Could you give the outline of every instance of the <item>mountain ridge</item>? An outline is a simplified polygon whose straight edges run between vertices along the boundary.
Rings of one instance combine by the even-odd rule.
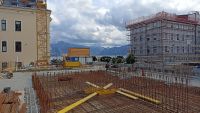
[[[51,44],[51,56],[62,56],[62,55],[67,53],[68,48],[90,48],[91,57],[92,56],[107,56],[105,55],[111,56],[115,56],[113,55],[120,56],[124,56],[128,54],[128,45],[124,45],[119,47],[112,47],[108,48],[96,46],[86,46],[75,44],[68,43],[63,41],[58,42],[53,44]]]

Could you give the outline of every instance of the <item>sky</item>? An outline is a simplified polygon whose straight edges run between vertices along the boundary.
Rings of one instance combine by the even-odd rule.
[[[61,41],[67,42],[69,43],[82,45],[89,46],[93,46],[110,47],[126,45],[129,43],[127,36],[126,37],[127,32],[125,28],[125,22],[136,19],[142,16],[146,16],[154,14],[161,11],[165,11],[170,13],[183,14],[187,13],[191,11],[200,11],[200,0],[47,0],[48,9],[52,10],[51,19],[52,17],[51,26],[51,43],[55,43]]]

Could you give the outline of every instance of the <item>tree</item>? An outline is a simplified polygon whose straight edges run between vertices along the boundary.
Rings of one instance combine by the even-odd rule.
[[[129,54],[127,58],[126,59],[126,63],[129,64],[134,64],[135,62],[135,56],[133,54]]]
[[[96,56],[92,56],[93,61],[97,61],[97,60]]]
[[[117,58],[117,63],[123,63],[123,59],[121,58]]]
[[[100,61],[103,62],[111,62],[109,61],[113,58],[106,56],[104,56],[100,58]]]
[[[112,64],[115,64],[116,62],[116,58],[114,56],[112,59]]]

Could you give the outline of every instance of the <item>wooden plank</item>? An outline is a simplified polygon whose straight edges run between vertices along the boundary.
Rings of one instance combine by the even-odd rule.
[[[4,113],[5,109],[6,109],[4,104],[0,105],[2,106],[2,108],[0,112],[0,113]]]
[[[6,98],[5,99],[4,104],[10,103],[14,102],[13,101],[14,92],[9,92],[11,93],[6,94]]]
[[[2,106],[3,103],[5,99],[6,95],[1,93],[0,94],[0,113],[1,113],[1,109],[3,109],[3,106],[2,108],[3,104]]]
[[[0,104],[2,104],[5,100],[6,95],[5,94],[1,94],[0,92]]]
[[[19,112],[20,113],[26,113],[27,109],[26,106],[28,106],[24,103],[21,108]]]
[[[9,104],[2,104],[2,106],[1,113],[10,113],[11,109],[11,105]]]
[[[19,96],[15,95],[14,95],[12,99],[13,103],[19,103],[20,101]]]
[[[19,104],[17,103],[13,104],[12,105],[11,112],[9,113],[17,113],[19,110]]]

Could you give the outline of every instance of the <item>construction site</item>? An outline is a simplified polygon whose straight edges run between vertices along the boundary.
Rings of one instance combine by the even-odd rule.
[[[35,73],[32,77],[33,82],[33,86],[35,89],[38,96],[41,108],[41,112],[46,113],[56,113],[54,112],[62,113],[66,112],[75,113],[139,113],[148,113],[146,112],[155,113],[198,113],[200,110],[200,94],[199,96],[200,89],[196,87],[191,87],[188,85],[189,79],[181,79],[178,76],[176,81],[171,78],[164,78],[166,81],[157,79],[151,75],[142,76],[140,75],[136,75],[136,70],[128,70],[124,69],[113,70],[107,71],[95,71],[68,73],[69,72],[54,74],[56,73],[43,74],[39,74]],[[110,87],[103,87],[108,85]],[[157,76],[158,78],[163,76]],[[97,95],[94,97],[95,93]]]
[[[192,12],[188,14],[180,15],[172,14],[165,12],[160,12],[153,15],[132,20],[126,23],[126,27],[130,46],[129,54],[133,54],[137,62],[130,64],[126,63],[122,63],[115,67],[110,66],[108,62],[93,62],[90,53],[90,48],[69,48],[67,54],[63,55],[63,60],[61,65],[55,68],[50,63],[50,44],[49,40],[50,36],[49,29],[51,19],[50,16],[51,11],[47,9],[47,2],[43,0],[0,0],[0,20],[2,13],[3,26],[7,21],[11,21],[8,15],[11,11],[14,18],[22,20],[16,22],[16,30],[24,36],[28,35],[22,31],[27,28],[21,28],[21,23],[28,24],[21,17],[23,14],[29,20],[33,22],[35,26],[30,28],[33,36],[30,40],[21,39],[21,43],[26,43],[28,46],[23,46],[18,42],[15,52],[21,52],[21,54],[9,54],[14,52],[7,49],[7,43],[12,43],[14,39],[0,39],[2,43],[2,51],[0,54],[1,69],[3,73],[0,77],[0,113],[200,113],[200,78],[198,69],[200,64],[200,55],[199,51],[200,43],[200,17],[198,12]],[[1,33],[6,36],[11,33],[5,28]],[[33,41],[36,45],[28,47]],[[13,45],[11,48],[15,48]]]

